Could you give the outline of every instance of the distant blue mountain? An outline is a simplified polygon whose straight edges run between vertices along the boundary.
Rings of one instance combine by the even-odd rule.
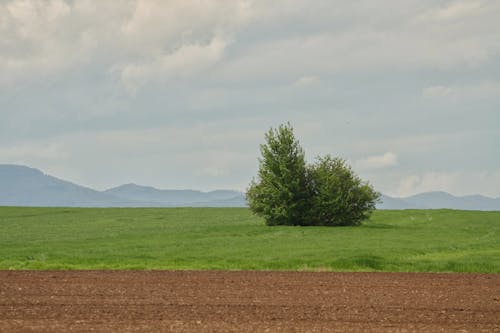
[[[238,191],[226,190],[219,190],[208,192],[204,192],[193,190],[162,190],[151,187],[132,184],[123,185],[103,191],[98,191],[47,175],[39,170],[24,166],[0,164],[0,206],[55,206],[78,207],[178,207],[182,206],[197,207],[243,207],[247,206],[244,194]],[[427,192],[404,198],[398,198],[382,195],[381,202],[377,205],[377,209],[433,209],[442,208],[472,210],[500,210],[500,198],[490,198],[479,195],[457,197],[445,192]]]
[[[43,173],[39,170],[23,166],[15,165],[0,165],[0,205],[7,206],[71,206],[94,207],[101,207],[117,205],[127,205],[128,203],[119,198],[101,192],[52,177]]]
[[[104,191],[104,193],[112,195],[121,198],[138,202],[147,202],[150,204],[156,204],[162,206],[166,205],[173,206],[203,206],[207,205],[212,206],[245,206],[246,202],[243,193],[230,190],[217,190],[209,192],[204,192],[193,190],[162,190],[152,187],[133,184],[126,184]]]
[[[411,196],[402,198],[396,198],[382,195],[382,202],[376,207],[379,209],[438,209],[442,208],[468,210],[500,210],[500,198],[491,198],[479,195],[462,196],[458,197],[445,192],[426,192]]]
[[[209,207],[246,207],[246,201],[242,193],[229,190],[219,190],[208,192],[204,192],[192,190],[159,190],[151,187],[128,184],[104,191],[98,191],[47,175],[39,170],[24,166],[0,164],[0,206],[54,206],[77,207],[159,207],[182,206]]]

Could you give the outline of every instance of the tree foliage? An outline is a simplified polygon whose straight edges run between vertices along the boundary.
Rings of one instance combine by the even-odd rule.
[[[259,167],[257,179],[252,180],[246,194],[250,209],[255,213],[263,217],[268,225],[315,225],[332,226],[359,225],[363,220],[368,218],[374,209],[379,196],[368,182],[363,182],[353,171],[343,159],[327,156],[319,159],[312,165],[306,165],[304,152],[293,133],[293,129],[290,124],[281,125],[276,129],[271,128],[265,135],[265,143],[260,146],[262,156],[259,160]]]
[[[328,155],[326,157],[318,158],[315,164],[308,167],[309,184],[311,191],[309,210],[310,222],[314,225],[337,226],[359,225],[363,220],[367,219],[375,208],[375,205],[380,195],[366,182],[363,182],[352,170],[342,158],[334,158]]]
[[[246,195],[251,209],[257,214],[264,217],[268,225],[300,225],[304,223],[308,196],[305,156],[304,152],[295,138],[290,124],[280,126],[276,129],[271,129],[265,134],[266,143],[260,146],[262,157],[259,161],[258,181],[252,180]]]

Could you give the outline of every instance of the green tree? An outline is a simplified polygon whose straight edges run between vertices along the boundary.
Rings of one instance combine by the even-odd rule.
[[[259,160],[259,167],[257,179],[252,181],[247,191],[246,196],[251,210],[258,215],[263,216],[267,225],[307,225],[307,209],[309,196],[306,175],[305,153],[294,136],[293,129],[290,124],[281,125],[276,129],[271,128],[265,135],[266,142],[260,148],[262,156]]]
[[[276,129],[271,128],[265,135],[265,143],[260,146],[262,156],[259,160],[259,167],[257,179],[252,180],[247,191],[246,195],[250,208],[255,214],[264,217],[267,225],[310,225],[337,226],[358,225],[370,216],[380,196],[368,182],[362,181],[342,159],[329,156],[318,158],[313,165],[306,165],[304,152],[293,133],[293,129],[290,124],[281,125]]]
[[[314,225],[333,226],[349,226],[358,225],[371,215],[380,196],[372,187],[368,182],[363,182],[353,171],[342,158],[334,158],[329,155],[318,158],[315,164],[308,166],[308,173],[309,185],[311,193],[309,208],[309,217],[310,223]]]

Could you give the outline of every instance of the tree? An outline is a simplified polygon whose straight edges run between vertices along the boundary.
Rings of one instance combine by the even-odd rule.
[[[257,180],[252,180],[246,195],[251,210],[257,214],[264,217],[267,225],[302,225],[307,224],[306,220],[307,214],[306,209],[309,197],[306,176],[305,153],[295,138],[290,124],[281,125],[276,129],[270,129],[265,136],[266,143],[260,146],[262,156],[259,160],[259,168]]]
[[[329,155],[325,157],[321,157],[317,159],[316,163],[308,167],[308,175],[311,194],[309,207],[310,221],[312,225],[337,226],[349,226],[358,225],[371,215],[380,196],[367,182],[363,182],[353,171],[342,158],[334,158]]]
[[[276,129],[271,128],[265,135],[266,142],[260,146],[262,156],[259,160],[259,168],[257,178],[252,180],[247,191],[246,195],[250,208],[255,214],[264,217],[267,225],[312,225],[333,226],[358,225],[371,214],[380,195],[372,187],[368,182],[363,182],[342,159],[329,156],[318,158],[313,165],[306,165],[304,152],[295,138],[290,124],[281,125]]]

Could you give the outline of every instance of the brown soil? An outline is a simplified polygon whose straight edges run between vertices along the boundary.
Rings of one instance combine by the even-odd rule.
[[[182,332],[456,332],[500,332],[500,275],[461,274],[387,273],[346,273],[179,271],[0,271],[0,331],[53,331]]]

